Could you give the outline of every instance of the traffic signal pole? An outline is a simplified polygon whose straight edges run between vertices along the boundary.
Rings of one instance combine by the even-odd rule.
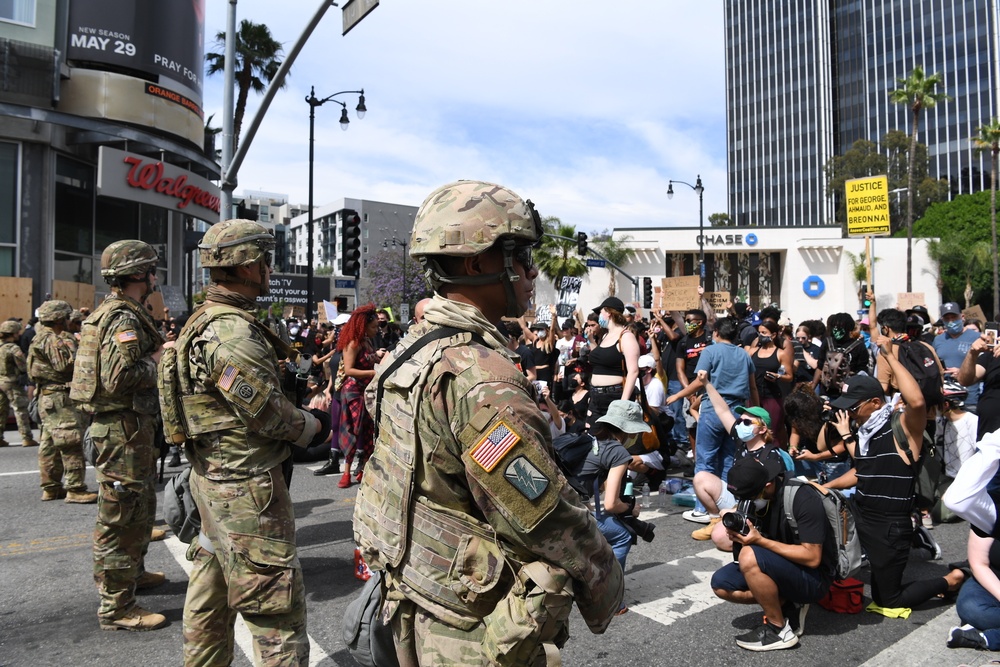
[[[603,260],[631,282],[634,288],[634,301],[639,302],[641,297],[639,280],[623,270],[617,265],[593,249],[588,246],[587,248],[588,254],[592,254]],[[545,237],[578,243],[580,239],[545,233],[542,235]]]

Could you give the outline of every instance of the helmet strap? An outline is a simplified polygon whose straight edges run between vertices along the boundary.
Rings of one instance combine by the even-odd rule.
[[[511,238],[502,239],[501,245],[504,267],[500,272],[470,276],[446,276],[438,263],[430,257],[422,256],[419,259],[426,278],[436,292],[443,284],[462,285],[480,285],[493,284],[499,280],[504,286],[506,301],[506,317],[520,317],[524,313],[518,308],[516,295],[512,284],[521,279],[514,267],[513,251],[516,244],[515,240]]]

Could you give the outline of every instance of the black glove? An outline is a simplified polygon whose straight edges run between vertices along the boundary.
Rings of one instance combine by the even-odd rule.
[[[330,435],[332,428],[332,420],[329,412],[318,409],[310,409],[309,412],[320,421],[320,428],[310,443],[310,447],[323,443]]]

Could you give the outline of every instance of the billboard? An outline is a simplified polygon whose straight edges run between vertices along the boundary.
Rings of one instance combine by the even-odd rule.
[[[218,221],[220,214],[220,191],[216,185],[204,178],[175,165],[169,164],[155,158],[123,151],[106,146],[100,146],[98,152],[98,168],[97,191],[98,195],[133,201],[185,212],[193,217],[212,222]]]
[[[205,0],[157,0],[153,2],[140,2],[136,0],[73,0],[70,4],[67,57],[82,66],[86,63],[95,63],[116,71],[133,70],[141,77],[165,85],[171,82],[184,87],[184,91],[192,94],[198,107],[202,106],[202,93],[204,70],[204,30]]]

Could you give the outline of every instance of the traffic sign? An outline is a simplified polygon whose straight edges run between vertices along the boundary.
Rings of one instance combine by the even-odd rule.
[[[355,288],[356,284],[356,279],[335,279],[335,288],[340,289],[351,289]]]
[[[344,5],[342,9],[342,35],[346,35],[351,29],[371,12],[379,4],[379,0],[348,0]]]
[[[603,259],[591,258],[586,259],[586,266],[591,267],[606,268],[606,260]]]

